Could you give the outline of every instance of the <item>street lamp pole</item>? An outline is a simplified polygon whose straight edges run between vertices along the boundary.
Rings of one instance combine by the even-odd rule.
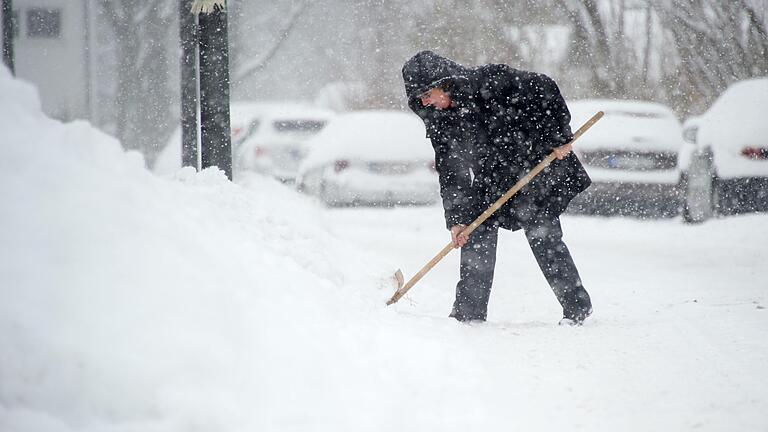
[[[201,127],[201,165],[203,169],[214,165],[224,171],[228,178],[232,180],[232,154],[230,128],[230,87],[227,13],[224,0],[195,0],[193,10],[198,12],[199,46],[199,72]]]
[[[198,26],[196,15],[192,13],[193,0],[179,0],[180,26],[180,42],[182,51],[180,64],[181,116],[181,134],[182,138],[181,157],[182,166],[189,166],[199,169],[198,160],[198,129],[197,108],[198,104],[197,63]]]

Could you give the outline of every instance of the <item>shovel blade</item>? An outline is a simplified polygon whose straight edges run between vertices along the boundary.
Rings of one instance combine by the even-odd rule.
[[[394,282],[396,289],[396,290],[400,290],[404,285],[404,277],[402,271],[398,268],[394,274],[393,274],[392,278]]]

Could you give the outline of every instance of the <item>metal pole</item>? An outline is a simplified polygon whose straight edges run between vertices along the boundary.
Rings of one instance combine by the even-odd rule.
[[[13,15],[12,0],[2,0],[2,39],[3,63],[10,69],[11,73],[15,75],[14,50],[14,45],[13,41],[14,33],[14,24]]]
[[[199,34],[201,132],[201,164],[203,169],[211,166],[215,166],[224,171],[228,178],[232,180],[232,156],[230,130],[230,90],[227,15],[225,8],[217,5],[211,13],[202,13],[198,16]]]
[[[85,82],[85,105],[88,118],[92,125],[100,126],[96,120],[94,114],[95,107],[94,98],[94,94],[95,90],[93,84],[94,79],[93,68],[93,57],[95,54],[93,40],[93,15],[91,0],[83,0],[84,32],[84,60],[85,64],[84,68]]]
[[[182,138],[181,149],[181,160],[182,166],[191,166],[199,170],[198,159],[198,131],[197,108],[198,101],[197,92],[197,70],[196,65],[198,36],[197,17],[191,12],[192,0],[179,0],[180,14],[180,42],[182,50],[180,62],[181,71],[180,75],[181,93],[181,134]]]

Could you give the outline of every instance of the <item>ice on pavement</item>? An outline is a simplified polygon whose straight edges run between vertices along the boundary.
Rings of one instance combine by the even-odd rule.
[[[768,310],[765,264],[768,229],[766,215],[739,216],[690,227],[673,220],[660,222],[564,217],[564,232],[595,305],[595,314],[583,328],[557,328],[558,307],[519,232],[503,234],[488,324],[463,326],[447,318],[459,261],[454,252],[394,307],[383,306],[393,291],[379,280],[398,265],[410,276],[448,241],[439,207],[387,210],[325,210],[277,182],[258,177],[233,185],[218,171],[183,170],[165,178],[148,173],[139,154],[124,153],[117,142],[84,123],[62,124],[42,116],[33,87],[13,79],[0,67],[0,278],[0,431],[257,431],[672,430],[761,430],[768,427]]]

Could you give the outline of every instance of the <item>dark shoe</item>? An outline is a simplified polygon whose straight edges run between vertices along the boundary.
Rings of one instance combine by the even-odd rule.
[[[449,315],[450,318],[453,318],[460,322],[467,322],[465,323],[474,322],[484,322],[486,319],[483,317],[470,316],[458,313],[454,309]]]
[[[581,326],[587,317],[589,317],[592,313],[592,307],[584,311],[580,311],[570,316],[565,316],[560,320],[559,325],[564,326],[562,325],[577,326]]]

